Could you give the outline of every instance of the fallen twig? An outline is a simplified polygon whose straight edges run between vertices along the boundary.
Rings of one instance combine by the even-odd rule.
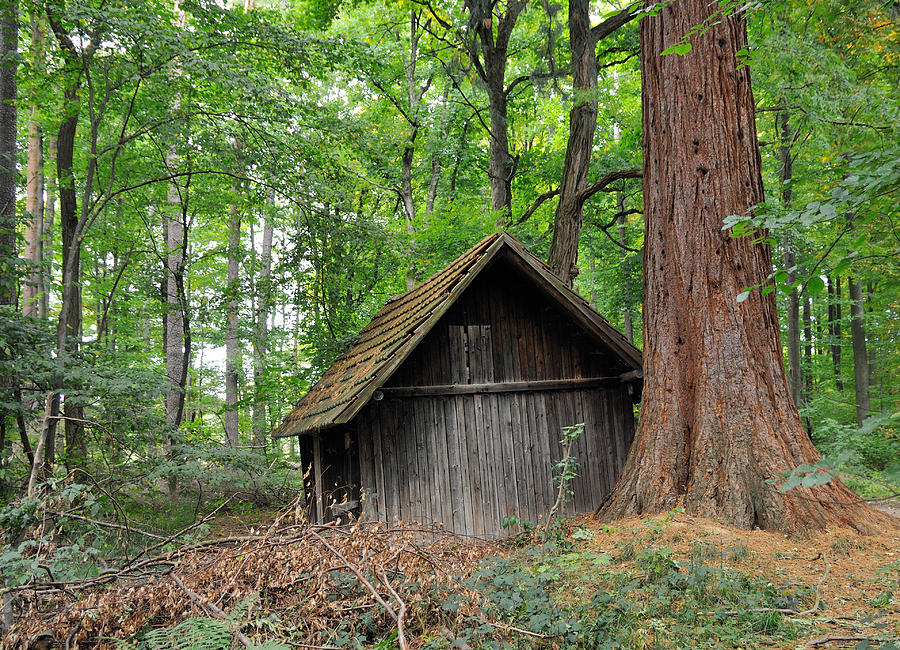
[[[357,567],[351,563],[336,549],[328,543],[326,539],[311,529],[310,534],[317,539],[349,569],[373,596],[376,600],[388,613],[398,626],[398,641],[402,650],[408,650],[409,647],[403,635],[402,626],[402,621],[397,613],[389,603],[385,601],[372,584],[365,577]],[[403,605],[405,614],[405,603]]]
[[[805,643],[806,646],[813,647],[828,644],[834,642],[850,642],[871,641],[876,640],[869,637],[859,636],[846,637],[838,636],[825,636]]]
[[[227,621],[227,616],[225,612],[214,604],[204,599],[198,594],[186,586],[182,580],[176,575],[171,575],[173,581],[181,587],[192,601],[199,605],[207,613],[223,621]],[[246,647],[253,645],[253,641],[237,628],[234,632],[238,640]]]

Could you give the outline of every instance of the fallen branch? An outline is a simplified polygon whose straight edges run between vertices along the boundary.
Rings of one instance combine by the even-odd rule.
[[[805,646],[814,647],[824,645],[834,642],[850,642],[871,641],[876,640],[869,637],[859,636],[846,637],[838,636],[826,636],[810,641],[806,642]]]
[[[398,632],[398,642],[401,648],[408,648],[408,644],[406,638],[404,628],[404,619],[407,609],[405,602],[400,597],[389,581],[383,570],[378,572],[378,574],[384,584],[398,604],[399,609],[396,621]]]
[[[336,549],[328,543],[326,539],[314,531],[310,530],[310,535],[316,538],[352,572],[360,582],[372,595],[375,599],[388,613],[398,626],[398,640],[401,650],[410,650],[403,634],[402,625],[402,621],[397,613],[390,604],[386,602],[372,584],[365,577],[357,567],[351,563]],[[405,605],[400,601],[404,608],[405,614]]]
[[[227,622],[227,616],[225,612],[214,604],[203,599],[200,595],[188,588],[180,578],[176,575],[171,575],[173,581],[181,587],[191,600],[197,604],[206,612],[214,617]],[[246,647],[250,647],[254,642],[238,629],[233,631],[238,640]]]

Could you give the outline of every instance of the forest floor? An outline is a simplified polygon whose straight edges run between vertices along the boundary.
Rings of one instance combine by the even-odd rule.
[[[900,518],[895,529],[876,536],[862,536],[852,530],[832,530],[801,539],[791,538],[771,531],[734,529],[714,522],[675,512],[654,517],[624,519],[609,525],[598,524],[592,517],[582,517],[577,522],[595,534],[584,546],[617,554],[639,539],[654,548],[671,550],[670,558],[683,567],[702,559],[721,568],[729,568],[748,576],[757,576],[772,584],[778,592],[801,591],[814,598],[818,591],[819,607],[814,614],[793,617],[799,626],[797,639],[769,639],[759,645],[780,648],[816,647],[855,647],[865,639],[888,638],[900,645]],[[626,571],[629,563],[620,563],[619,567]],[[748,648],[757,644],[748,639]]]
[[[69,585],[78,595],[39,586],[21,594],[22,622],[2,646],[26,648],[40,633],[49,633],[60,647],[158,648],[163,647],[246,647],[395,648],[401,627],[412,648],[775,648],[900,648],[900,527],[872,537],[836,529],[801,540],[762,530],[745,531],[675,512],[602,524],[589,515],[568,520],[542,545],[536,534],[489,543],[441,533],[429,541],[411,527],[389,529],[377,524],[311,527],[287,511],[278,514],[258,512],[216,516],[206,537],[171,550],[156,560],[143,560],[110,582]]]

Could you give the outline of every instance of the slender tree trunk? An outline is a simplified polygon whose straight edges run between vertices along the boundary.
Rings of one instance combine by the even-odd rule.
[[[240,266],[239,256],[240,252],[241,217],[239,209],[236,205],[231,205],[228,232],[227,290],[229,291],[226,336],[225,401],[224,423],[226,443],[230,446],[238,445],[239,423],[238,401],[239,385],[238,369],[240,364],[239,334],[240,288],[239,278]]]
[[[774,294],[755,293],[741,303],[735,299],[747,287],[762,284],[771,272],[771,250],[747,237],[735,239],[721,229],[725,216],[745,213],[764,199],[749,69],[739,64],[735,53],[747,46],[746,25],[738,15],[725,16],[691,39],[693,49],[686,55],[659,56],[697,25],[706,25],[716,7],[705,0],[677,0],[641,22],[641,44],[645,218],[644,390],[639,428],[622,475],[602,512],[607,517],[670,510],[682,501],[687,512],[745,528],[760,527],[799,534],[835,523],[867,531],[886,520],[865,507],[838,479],[824,486],[782,493],[765,481],[800,464],[817,462],[819,456],[802,426],[787,387]]]
[[[164,216],[163,224],[166,240],[165,299],[165,316],[164,339],[166,366],[166,374],[169,384],[169,389],[166,396],[166,418],[171,430],[179,429],[181,422],[179,414],[182,410],[184,397],[182,379],[182,370],[185,359],[184,345],[183,308],[179,288],[179,279],[183,273],[184,227],[180,191],[172,182],[167,191],[167,206],[168,214]],[[173,146],[167,154],[167,167],[174,170],[178,164],[178,158]]]
[[[43,221],[43,169],[42,140],[39,127],[34,119],[36,108],[32,105],[28,128],[28,144],[26,174],[26,219],[24,256],[28,266],[22,293],[22,311],[24,315],[34,317],[38,315],[42,293],[43,275],[42,265]]]
[[[33,317],[38,315],[44,291],[44,274],[42,266],[43,256],[42,250],[44,217],[43,212],[44,175],[43,146],[41,129],[36,120],[37,106],[32,102],[28,123],[28,134],[26,180],[26,203],[25,258],[29,266],[25,279],[22,295],[22,309],[24,315]],[[43,31],[39,20],[33,15],[31,32],[33,66],[39,72],[42,68],[42,60]]]
[[[618,216],[618,231],[619,243],[623,246],[620,249],[620,266],[622,274],[622,289],[624,297],[624,333],[628,341],[634,343],[634,336],[633,313],[630,307],[630,282],[626,266],[628,255],[624,247],[626,244],[626,219],[624,207],[624,192],[619,192],[617,198]]]
[[[597,88],[596,40],[591,32],[591,10],[589,0],[569,0],[569,30],[571,47],[574,103],[569,116],[569,134],[561,183],[559,200],[555,216],[553,237],[549,257],[549,265],[556,275],[570,286],[579,272],[577,265],[577,256],[580,233],[583,219],[583,202],[581,192],[586,188],[598,111]]]
[[[38,315],[42,320],[49,316],[49,302],[50,288],[53,282],[53,254],[55,219],[56,189],[56,179],[55,174],[51,173],[45,176],[46,182],[46,201],[44,207],[44,223],[42,227],[43,242],[41,246],[42,256],[42,278],[41,285],[43,289],[40,296],[39,311]],[[45,167],[54,164],[57,156],[57,141],[55,136],[49,138],[48,151],[48,159],[45,163]]]
[[[848,296],[850,301],[851,321],[851,335],[854,371],[857,421],[860,427],[871,412],[869,390],[869,370],[866,334],[864,318],[864,302],[861,284],[858,278],[850,277],[848,281]]]
[[[18,0],[1,0],[0,5],[0,305],[16,306],[18,280],[15,273],[16,243],[16,221],[17,153],[16,140],[17,118],[16,102],[17,98],[18,10]]]
[[[268,349],[268,323],[271,307],[271,267],[273,232],[273,227],[271,219],[266,219],[263,228],[260,275],[257,284],[256,330],[254,340],[254,384],[255,396],[252,415],[253,425],[253,445],[258,446],[265,445],[267,428],[266,419],[266,406],[265,397],[262,393],[261,388],[265,381],[266,365],[266,357]]]
[[[868,370],[869,378],[869,386],[875,386],[878,381],[876,361],[876,350],[872,340],[868,339],[867,344]],[[874,299],[875,286],[873,282],[869,280],[866,284],[866,291],[864,295],[865,306],[870,319],[872,318],[873,308],[872,304]],[[871,334],[868,335],[871,339]]]
[[[840,303],[841,295],[840,280],[837,276],[828,278],[828,323],[829,345],[832,358],[832,365],[836,388],[843,392],[843,383],[841,377],[841,340]]]
[[[809,293],[805,292],[803,298],[803,335],[804,339],[803,354],[803,366],[804,394],[803,399],[805,404],[808,404],[812,395],[813,387],[813,352],[814,348],[812,324],[812,302]]]
[[[429,180],[429,185],[426,197],[426,203],[425,214],[426,218],[433,214],[438,190],[439,182],[441,177],[443,157],[440,150],[444,146],[442,141],[438,146],[438,150],[433,151],[431,157],[431,168]],[[449,118],[449,95],[451,86],[448,82],[445,86],[441,102],[441,116],[438,137],[443,141],[446,131]]]
[[[788,375],[791,396],[796,406],[800,408],[804,405],[802,383],[800,332],[800,299],[798,291],[793,286],[797,279],[796,262],[793,240],[789,234],[784,237],[784,264],[787,275],[787,283],[792,287],[788,295],[787,321]],[[776,129],[780,142],[778,153],[781,164],[780,172],[782,204],[786,210],[791,209],[793,196],[792,154],[791,147],[793,137],[788,112],[783,110],[776,113]],[[781,102],[786,105],[786,99],[782,98]]]

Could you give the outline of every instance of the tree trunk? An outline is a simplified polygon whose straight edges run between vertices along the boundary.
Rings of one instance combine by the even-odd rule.
[[[787,275],[787,283],[791,288],[788,294],[787,320],[788,376],[791,397],[798,408],[803,407],[800,332],[800,304],[799,293],[793,285],[797,281],[796,258],[792,237],[788,234],[784,239],[784,264]],[[782,205],[787,210],[791,210],[793,197],[792,154],[791,147],[793,140],[788,111],[778,111],[776,115],[776,129],[780,144],[778,152],[781,165],[780,172]],[[781,103],[786,105],[786,99],[782,98]]]
[[[253,443],[256,447],[265,445],[266,433],[266,410],[265,397],[262,393],[261,388],[265,380],[266,364],[266,356],[268,349],[268,322],[271,306],[271,270],[273,227],[271,220],[267,219],[264,223],[261,256],[261,268],[257,288],[256,330],[254,340],[254,384],[255,396],[252,413],[253,429]]]
[[[804,339],[803,354],[803,365],[804,393],[803,402],[807,405],[812,395],[813,387],[813,347],[812,322],[812,302],[811,297],[808,292],[805,292],[803,298],[803,335]]]
[[[743,213],[764,200],[749,67],[738,67],[736,52],[747,46],[746,25],[737,15],[728,15],[692,39],[693,49],[685,56],[659,54],[676,43],[696,25],[706,24],[716,7],[703,0],[681,0],[664,6],[657,15],[641,21],[641,42],[645,224],[644,390],[639,430],[620,478],[602,513],[607,517],[663,511],[683,502],[686,512],[745,528],[758,527],[799,534],[835,523],[867,531],[885,520],[869,510],[840,482],[782,493],[765,481],[804,463],[815,463],[819,456],[805,432],[789,394],[783,362],[774,294],[755,292],[742,303],[735,298],[747,287],[762,284],[771,272],[771,250],[748,237],[734,238],[721,229],[726,216]]]
[[[229,296],[227,303],[226,356],[225,381],[225,404],[224,423],[226,444],[233,446],[238,445],[239,424],[238,399],[239,383],[238,370],[240,362],[239,331],[240,289],[238,276],[240,269],[239,256],[241,224],[241,215],[237,206],[232,204],[228,229],[228,246],[227,289]]]
[[[569,0],[569,31],[571,47],[574,103],[569,116],[569,134],[557,208],[555,215],[553,237],[549,257],[549,265],[555,274],[570,286],[578,274],[577,259],[578,246],[583,217],[583,200],[580,193],[586,188],[598,111],[597,90],[596,40],[590,30],[591,13],[589,0]]]
[[[179,287],[179,278],[183,273],[184,228],[182,221],[181,199],[179,190],[172,182],[167,191],[167,207],[169,214],[164,217],[163,224],[166,242],[165,297],[165,316],[164,339],[166,366],[166,375],[170,385],[166,397],[166,420],[173,431],[180,427],[184,396],[183,391],[182,374],[185,358],[183,343],[184,334],[183,319],[183,308]],[[176,169],[178,160],[173,148],[167,153],[167,165],[169,169]]]
[[[16,101],[17,97],[18,13],[18,0],[3,0],[0,4],[0,305],[15,306],[17,295],[17,279],[15,271],[16,245],[16,221],[17,154],[16,139],[17,117]]]
[[[42,140],[39,128],[34,118],[36,107],[32,106],[28,127],[28,143],[26,173],[26,209],[25,246],[24,256],[28,266],[22,292],[22,311],[25,316],[37,317],[42,294],[43,274],[41,266],[43,257],[42,252],[43,234],[42,229],[44,220],[43,213],[43,169]]]
[[[872,341],[867,341],[868,372],[869,376],[869,387],[876,385],[878,381],[876,366],[876,348]],[[864,295],[864,302],[866,307],[866,311],[871,319],[873,309],[872,304],[874,299],[875,285],[870,279],[866,284],[866,291]]]
[[[618,226],[618,232],[619,242],[621,246],[620,251],[620,266],[622,274],[622,289],[624,300],[624,333],[628,341],[634,343],[634,336],[633,313],[630,307],[630,282],[626,265],[628,258],[628,251],[624,248],[626,245],[626,233],[625,196],[623,191],[617,192]]]
[[[509,150],[507,92],[505,81],[510,38],[519,16],[526,6],[528,0],[510,0],[501,10],[501,3],[496,0],[466,0],[465,5],[470,15],[469,25],[475,41],[469,51],[478,74],[485,86],[488,97],[489,113],[489,161],[488,172],[491,195],[491,206],[497,216],[498,225],[503,226],[512,220],[512,202],[511,185],[514,172],[514,160]]]
[[[848,294],[850,302],[851,320],[851,335],[854,371],[857,423],[860,427],[870,414],[869,377],[869,367],[864,316],[864,304],[861,284],[857,278],[849,277],[848,282]]]
[[[841,361],[842,351],[841,338],[842,334],[841,319],[841,292],[840,277],[828,277],[829,308],[828,308],[830,347],[835,384],[838,391],[843,391],[843,382],[841,376]]]
[[[43,290],[40,296],[38,317],[42,319],[48,318],[49,310],[49,300],[50,288],[53,282],[53,253],[55,218],[56,188],[56,177],[51,173],[45,176],[46,182],[46,201],[44,207],[44,222],[42,226],[43,241],[41,246],[42,256],[42,271],[43,275],[41,283]],[[48,158],[44,165],[55,163],[57,154],[57,141],[55,136],[49,138],[48,151]]]
[[[44,218],[43,214],[44,170],[41,130],[36,120],[37,106],[32,102],[28,123],[28,134],[26,180],[26,201],[25,258],[29,267],[26,274],[22,295],[22,309],[24,315],[33,317],[38,315],[44,291],[43,255],[42,251]],[[32,57],[35,70],[42,71],[41,53],[43,38],[43,31],[37,18],[32,16]]]

